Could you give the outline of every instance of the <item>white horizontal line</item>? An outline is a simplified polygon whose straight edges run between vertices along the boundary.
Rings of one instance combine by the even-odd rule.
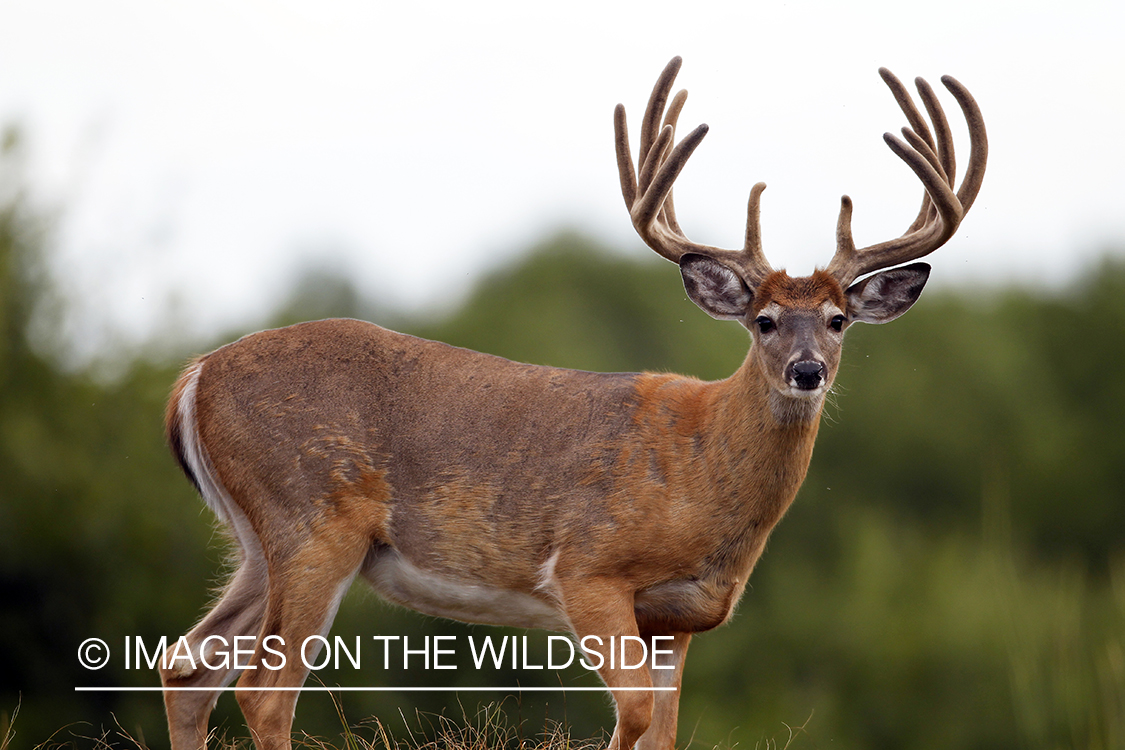
[[[674,687],[586,687],[582,686],[566,687],[520,686],[498,687],[475,686],[441,687],[419,686],[389,687],[350,687],[338,686],[334,687],[316,686],[292,687],[171,687],[167,688],[159,687],[80,686],[75,688],[75,692],[247,692],[251,691],[268,692],[274,691],[301,692],[606,692],[664,692],[678,690]]]

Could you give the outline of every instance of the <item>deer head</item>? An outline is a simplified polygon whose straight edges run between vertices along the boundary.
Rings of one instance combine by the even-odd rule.
[[[951,238],[975,199],[984,177],[988,142],[981,112],[967,89],[948,75],[941,80],[960,105],[968,124],[971,147],[970,163],[960,187],[954,191],[956,167],[950,127],[933,89],[920,77],[915,82],[936,134],[936,141],[904,85],[885,67],[879,71],[910,123],[901,130],[905,141],[887,132],[883,139],[916,174],[926,188],[919,213],[903,236],[857,250],[851,234],[852,202],[843,195],[838,222],[836,252],[826,267],[807,277],[794,278],[771,267],[762,250],[759,223],[760,198],[766,184],[758,182],[750,192],[744,246],[739,250],[726,250],[689,241],[676,220],[671,186],[709,129],[705,124],[696,128],[673,147],[676,124],[688,94],[681,89],[668,104],[668,97],[682,61],[678,56],[668,63],[653,89],[642,122],[637,169],[632,162],[623,104],[615,108],[616,150],[622,193],[636,231],[655,252],[679,265],[688,296],[711,317],[737,320],[750,330],[755,342],[750,357],[770,386],[779,405],[794,399],[819,402],[831,385],[838,366],[844,331],[854,322],[885,323],[903,314],[918,299],[931,269],[926,263],[903,264],[931,253]]]

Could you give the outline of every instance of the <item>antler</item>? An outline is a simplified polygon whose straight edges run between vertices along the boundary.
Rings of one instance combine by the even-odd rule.
[[[764,182],[754,185],[749,198],[745,243],[742,251],[728,250],[692,242],[685,236],[676,219],[672,196],[672,185],[691,155],[708,131],[708,125],[699,125],[673,148],[675,126],[687,96],[686,90],[678,91],[664,115],[665,105],[682,61],[677,55],[668,63],[653,89],[642,121],[637,171],[633,166],[627,131],[625,110],[622,104],[615,106],[614,119],[617,157],[622,193],[636,231],[648,245],[663,257],[677,263],[685,253],[696,253],[711,257],[739,270],[748,284],[756,284],[773,271],[762,252],[759,223],[760,194],[765,188]],[[659,125],[663,114],[663,126]]]
[[[915,106],[905,86],[885,67],[879,71],[911,125],[902,129],[906,143],[888,132],[883,137],[889,147],[912,168],[924,185],[925,192],[918,216],[902,236],[857,250],[852,239],[851,228],[852,203],[848,196],[842,196],[837,231],[837,250],[827,269],[845,288],[862,275],[922,257],[935,250],[951,238],[973,203],[982,184],[987,158],[987,138],[983,118],[976,102],[964,86],[950,76],[943,76],[941,80],[958,102],[967,121],[971,147],[968,167],[960,188],[954,193],[956,165],[952,138],[947,120],[932,88],[921,78],[916,79],[917,88],[937,134],[936,145],[925,120]]]

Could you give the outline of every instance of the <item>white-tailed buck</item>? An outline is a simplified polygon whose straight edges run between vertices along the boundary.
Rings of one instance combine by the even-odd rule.
[[[670,669],[610,669],[608,654],[600,674],[616,701],[617,719],[610,749],[670,750],[674,746],[682,668],[691,636],[729,619],[770,533],[794,499],[808,468],[824,400],[836,374],[844,332],[854,322],[885,323],[904,313],[916,301],[930,272],[926,264],[901,265],[934,251],[953,235],[982,185],[987,145],[982,115],[968,91],[951,77],[942,78],[967,119],[972,154],[959,189],[949,126],[934,91],[920,78],[916,83],[933,132],[898,79],[880,70],[908,120],[903,141],[887,133],[885,141],[914,171],[926,189],[920,212],[903,236],[858,250],[851,240],[851,200],[842,198],[834,255],[825,268],[800,279],[772,269],[762,252],[759,235],[760,182],[750,193],[745,243],[740,251],[694,244],[682,233],[673,210],[672,184],[707,131],[701,125],[674,146],[674,131],[686,92],[667,100],[681,61],[677,57],[662,71],[642,119],[637,167],[632,164],[623,106],[615,110],[617,160],[625,202],[637,232],[659,254],[679,265],[689,297],[712,317],[739,320],[753,341],[743,365],[727,379],[712,383],[670,374],[603,374],[527,365],[393,332],[356,320],[327,320],[256,333],[199,358],[178,378],[167,409],[167,438],[183,469],[240,545],[241,563],[218,603],[186,637],[194,658],[178,658],[161,670],[164,687],[198,689],[164,692],[172,742],[175,749],[203,748],[217,691],[240,673],[240,688],[298,687],[309,671],[291,651],[283,669],[205,668],[200,660],[216,644],[256,635],[257,651],[248,661],[261,667],[266,636],[287,649],[329,629],[342,596],[358,573],[389,600],[428,614],[472,622],[563,631],[578,637],[662,636]],[[288,748],[297,691],[246,691],[236,695],[258,748]]]

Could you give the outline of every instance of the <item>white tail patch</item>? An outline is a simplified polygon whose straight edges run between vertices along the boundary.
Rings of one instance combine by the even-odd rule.
[[[196,411],[196,398],[199,380],[204,364],[203,360],[194,363],[187,369],[182,377],[184,384],[179,394],[176,410],[178,417],[177,427],[182,459],[195,482],[205,503],[220,520],[230,527],[242,551],[244,558],[253,558],[251,562],[264,562],[264,555],[258,538],[245,515],[235,503],[220,480],[199,434]]]

